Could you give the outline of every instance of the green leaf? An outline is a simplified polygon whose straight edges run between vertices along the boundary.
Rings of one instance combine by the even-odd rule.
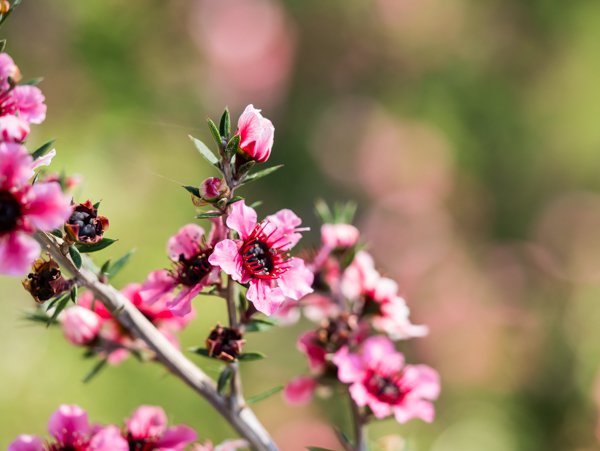
[[[133,249],[118,259],[112,264],[111,264],[105,272],[109,278],[116,276],[126,265],[129,261],[131,257],[137,250]]]
[[[82,253],[87,253],[96,252],[106,248],[114,243],[119,240],[107,238],[103,238],[102,240],[98,242],[93,244],[79,243],[76,244],[77,249]]]
[[[106,358],[98,361],[87,374],[83,379],[82,382],[84,383],[88,383],[103,370],[106,366],[108,362]]]
[[[259,201],[261,200],[257,201],[256,201],[249,205],[251,208],[255,208],[263,204],[263,201]]]
[[[267,319],[256,318],[251,320],[248,324],[245,325],[245,332],[260,332],[268,330],[277,325],[274,321]]]
[[[0,52],[4,52],[7,42],[7,40],[6,39],[2,39],[1,41],[0,39]]]
[[[241,137],[239,136],[241,135],[236,135],[231,138],[227,144],[226,149],[226,154],[229,158],[234,155],[237,151],[239,147]]]
[[[63,238],[63,232],[59,229],[55,229],[50,232],[53,236],[60,238]]]
[[[70,291],[70,298],[72,302],[76,304],[77,303],[77,299],[78,289],[77,285],[74,285]]]
[[[203,356],[203,357],[212,358],[209,353],[208,348],[194,347],[193,348],[189,348],[189,352],[190,351],[196,354]]]
[[[82,258],[78,249],[73,246],[69,246],[69,254],[73,262],[77,269],[80,269],[82,265]]]
[[[44,311],[40,309],[33,310],[35,311],[25,313],[24,319],[34,322],[38,323],[42,323],[46,325],[54,325],[59,323],[56,319],[52,320]]]
[[[224,214],[221,212],[204,212],[206,213],[201,213],[195,216],[196,219],[204,219],[218,217],[222,216]]]
[[[54,323],[55,323],[59,315],[65,308],[68,303],[69,303],[70,299],[69,293],[68,293],[64,295],[56,302],[56,307],[52,315],[49,319],[47,323],[47,326],[49,326]]]
[[[229,365],[227,365],[220,374],[218,380],[217,385],[217,389],[218,393],[222,395],[226,387],[228,382],[230,381],[234,374],[234,369]]]
[[[40,84],[44,79],[43,77],[38,77],[26,81],[24,82],[18,83],[21,85],[36,86]]]
[[[45,143],[38,148],[34,151],[33,151],[31,155],[34,160],[36,160],[41,157],[45,155],[51,148],[55,141],[54,139]]]
[[[318,199],[315,203],[315,210],[318,216],[322,222],[327,224],[331,224],[335,221],[332,214],[331,211],[326,203],[323,199]]]
[[[238,358],[239,361],[252,361],[261,360],[267,357],[266,356],[266,355],[262,353],[258,352],[249,352],[247,353],[242,353]]]
[[[187,185],[181,187],[183,187],[183,188],[193,195],[197,197],[201,197],[201,195],[199,189],[199,188]]]
[[[102,201],[101,200],[93,204],[93,208],[97,210],[100,206]]]
[[[256,160],[249,160],[241,165],[238,170],[237,173],[237,177],[240,179],[244,177],[256,164]]]
[[[254,173],[247,176],[245,178],[243,183],[246,183],[254,181],[264,177],[271,174],[284,166],[282,163],[281,165],[277,165]]]
[[[223,145],[221,136],[218,128],[214,122],[209,118],[210,119],[207,119],[208,126],[212,136],[215,142],[219,147],[220,149],[222,145]]]
[[[252,404],[263,400],[283,390],[284,386],[280,385],[272,388],[252,397],[248,398],[247,401],[248,404]]]
[[[219,129],[220,135],[227,140],[231,132],[231,127],[230,114],[228,108],[225,108],[223,115],[221,116]]]
[[[189,139],[190,138],[194,144],[196,148],[205,159],[212,165],[216,167],[220,166],[217,158],[211,150],[201,141],[189,135]]]

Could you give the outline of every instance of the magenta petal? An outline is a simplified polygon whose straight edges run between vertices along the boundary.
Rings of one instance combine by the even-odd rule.
[[[33,160],[26,148],[19,144],[13,143],[0,143],[0,188],[9,189],[25,184],[33,175],[32,164]]]
[[[257,216],[256,212],[253,208],[246,206],[245,201],[241,200],[232,204],[230,207],[230,211],[226,223],[228,227],[238,232],[239,236],[243,240],[247,238],[251,234],[257,223]]]
[[[232,240],[226,239],[216,244],[214,249],[208,260],[211,265],[220,267],[224,272],[232,277],[236,281],[244,283],[244,277],[241,258],[239,254],[238,244]]]
[[[270,282],[259,279],[253,279],[250,282],[246,297],[252,302],[257,310],[269,316],[276,312],[285,300],[285,297],[280,287],[271,287]]]
[[[14,142],[23,142],[29,134],[30,130],[29,124],[22,118],[12,115],[0,116],[0,136],[3,141]]]
[[[40,245],[31,237],[23,233],[16,232],[0,236],[0,274],[19,276],[27,274],[30,270],[34,260],[40,255]]]
[[[277,227],[285,237],[290,244],[290,248],[294,247],[301,238],[301,234],[295,230],[301,225],[302,220],[290,209],[283,209],[278,212],[267,217],[268,221]],[[306,228],[301,230],[307,230]]]
[[[349,383],[362,381],[365,374],[365,365],[358,354],[350,353],[348,347],[344,346],[334,354],[332,361],[338,368],[338,377],[341,382]]]
[[[363,360],[370,366],[376,366],[380,364],[385,364],[390,357],[399,355],[401,357],[403,356],[396,352],[394,345],[388,338],[381,336],[374,336],[376,337],[371,337],[366,340],[363,345],[362,354]],[[403,364],[403,357],[398,369],[398,371]],[[395,362],[396,367],[398,362]]]
[[[312,285],[314,277],[313,273],[305,266],[303,260],[298,258],[293,258],[288,261],[289,268],[278,280],[278,284],[285,296],[292,299],[297,300],[308,294],[313,292]]]
[[[32,169],[36,169],[42,166],[49,166],[56,155],[56,149],[51,149],[51,150],[41,157],[40,157],[33,161],[32,165]]]
[[[42,123],[45,119],[47,106],[44,104],[45,98],[40,89],[34,86],[26,85],[15,86],[12,92],[13,99],[19,112],[19,116],[31,123],[38,124]]]
[[[434,400],[439,396],[440,390],[440,380],[438,372],[432,368],[426,365],[407,365],[404,370],[403,383],[412,388],[410,392],[410,397],[416,397]]]
[[[300,376],[289,382],[286,386],[283,393],[284,399],[290,404],[299,405],[308,403],[312,398],[317,385],[316,381],[312,377]]]
[[[352,398],[357,405],[362,407],[368,404],[369,400],[369,395],[365,387],[360,383],[354,383],[349,387],[349,391]]]
[[[120,429],[115,426],[108,426],[95,433],[89,444],[89,451],[129,451],[129,445],[126,439],[122,437]]]
[[[183,254],[186,259],[190,259],[197,254],[200,248],[200,244],[204,236],[204,229],[196,224],[187,224],[180,229],[177,233],[168,240],[167,251],[170,258],[175,261],[179,261],[179,256]]]
[[[175,288],[177,284],[168,270],[155,270],[150,273],[140,289],[139,294],[143,303],[150,305],[154,304],[164,296]]]
[[[44,451],[43,441],[38,437],[30,435],[19,435],[8,447],[8,451]]]
[[[87,414],[83,409],[75,405],[61,405],[58,410],[53,413],[49,421],[48,428],[49,432],[62,446],[75,445],[86,437],[90,432],[90,427]]]
[[[48,182],[50,183],[37,183],[32,186],[27,198],[23,213],[32,224],[37,228],[44,231],[48,231],[59,227],[67,221],[72,212],[70,201],[62,192],[59,183]]]
[[[184,425],[178,425],[167,429],[160,440],[156,444],[156,451],[179,451],[184,449],[189,444],[197,440],[197,433],[189,427]]]
[[[201,291],[203,287],[200,283],[192,287],[183,287],[181,291],[171,300],[167,302],[167,306],[171,312],[175,315],[179,317],[183,317],[191,313],[191,302],[194,297]]]
[[[134,439],[139,439],[160,438],[166,429],[167,421],[166,415],[163,409],[159,407],[143,405],[137,408],[126,422],[128,431]]]

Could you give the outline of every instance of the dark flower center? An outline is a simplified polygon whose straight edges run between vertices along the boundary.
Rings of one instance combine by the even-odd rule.
[[[398,404],[403,400],[406,393],[402,388],[397,376],[383,376],[379,374],[371,372],[367,377],[365,384],[367,391],[376,397],[381,401],[385,403],[394,405]]]
[[[85,238],[92,240],[103,234],[103,227],[102,223],[94,212],[84,207],[77,206],[68,221],[69,224],[78,226],[78,236],[80,239]]]
[[[151,451],[155,448],[154,444],[155,440],[149,439],[151,440],[143,439],[134,439],[129,433],[128,438],[129,451]]]
[[[9,232],[15,229],[21,216],[21,207],[18,201],[9,191],[4,190],[0,192],[0,233],[4,233]]]
[[[209,274],[212,269],[212,267],[208,261],[208,258],[212,252],[212,249],[210,249],[187,260],[183,254],[180,255],[178,264],[179,268],[178,275],[178,279],[181,284],[188,286],[194,286],[201,282],[203,278]]]
[[[54,282],[58,280],[61,276],[60,269],[46,263],[38,272],[28,274],[28,278],[30,281],[30,292],[35,298],[42,302],[48,300],[57,294],[57,291]]]
[[[240,355],[243,345],[245,341],[239,329],[235,328],[229,328],[218,325],[211,331],[206,341],[206,342],[210,356],[224,360],[230,361],[236,358]]]
[[[246,269],[256,276],[267,276],[272,273],[274,266],[274,261],[270,250],[267,244],[255,238],[246,242],[242,250],[242,256],[244,265]]]

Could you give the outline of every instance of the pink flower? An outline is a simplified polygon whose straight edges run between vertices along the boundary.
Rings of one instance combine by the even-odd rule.
[[[323,224],[321,228],[321,237],[323,246],[331,250],[338,248],[349,248],[355,245],[358,241],[360,234],[358,230],[355,226],[348,224]]]
[[[338,366],[338,377],[341,382],[350,384],[350,394],[358,406],[368,406],[376,418],[384,418],[392,414],[399,423],[404,423],[413,418],[419,418],[427,422],[433,421],[435,411],[432,403],[439,395],[440,387],[439,376],[436,371],[425,365],[405,365],[403,355],[395,350],[392,342],[384,337],[371,337],[365,341],[359,354],[349,352],[348,347],[341,348],[334,356],[333,361]]]
[[[59,446],[66,448],[78,449],[88,443],[92,430],[88,422],[88,417],[86,412],[78,406],[74,405],[61,405],[58,410],[54,412],[50,418],[48,425],[48,430]]]
[[[298,350],[308,357],[310,369],[318,373],[322,372],[325,368],[327,361],[326,362],[327,350],[319,343],[316,331],[307,331],[298,338],[297,345]]]
[[[269,217],[264,221],[258,224],[255,210],[246,206],[244,201],[239,201],[230,206],[230,212],[226,222],[227,226],[238,233],[239,240],[226,239],[218,243],[208,261],[213,265],[218,266],[236,281],[249,286],[246,296],[254,305],[257,310],[269,315],[277,311],[286,298],[297,300],[312,291],[313,273],[305,267],[302,259],[290,257],[289,252],[298,239],[297,226],[301,220],[289,210],[283,211]]]
[[[74,306],[65,310],[61,316],[61,325],[66,339],[74,345],[85,345],[90,343],[95,340],[99,333],[102,325],[102,320],[97,314],[92,311],[80,306]]]
[[[14,82],[18,82],[20,80],[21,76],[19,68],[16,65],[11,57],[6,53],[0,53],[0,89],[7,90],[9,87],[8,78],[12,79]]]
[[[169,257],[173,263],[173,270],[157,270],[150,273],[147,279],[143,284],[140,293],[143,302],[150,305],[163,298],[179,287],[180,291],[173,297],[168,297],[167,306],[176,316],[185,316],[191,312],[191,302],[194,297],[199,294],[204,287],[218,281],[218,273],[209,262],[209,257],[213,251],[212,247],[216,239],[216,225],[207,242],[204,236],[204,230],[196,224],[189,224],[182,227],[177,234],[169,239],[167,249]]]
[[[108,426],[95,433],[89,444],[88,451],[129,451],[129,445],[126,439],[122,437],[120,429],[115,426]]]
[[[12,98],[19,116],[30,123],[36,124],[40,124],[45,120],[47,107],[44,102],[45,98],[40,89],[34,86],[26,85],[16,86],[12,92]]]
[[[308,403],[312,398],[317,385],[316,381],[312,377],[300,376],[289,382],[286,386],[283,393],[284,398],[289,404],[299,405]]]
[[[270,120],[263,117],[260,113],[261,110],[255,109],[253,105],[248,105],[238,120],[238,133],[240,136],[240,149],[246,156],[258,162],[266,162],[270,155],[274,139],[274,127]]]
[[[44,451],[43,441],[38,437],[29,435],[19,435],[8,447],[8,451]]]
[[[135,410],[130,418],[126,421],[127,431],[127,435],[134,444],[134,449],[146,449],[144,445],[153,445],[152,449],[156,449],[164,451],[180,451],[197,439],[197,433],[188,427],[183,425],[171,427],[167,427],[167,418],[163,409],[159,407],[147,406],[140,406]]]
[[[0,139],[5,142],[23,142],[29,134],[30,130],[29,124],[21,117],[13,115],[7,115],[3,116],[0,116]]]
[[[342,276],[341,288],[343,293],[347,298],[352,299],[358,298],[364,292],[373,288],[380,276],[375,268],[373,259],[370,254],[364,251],[360,251],[356,255],[349,267],[345,270]]]
[[[59,184],[40,182],[29,185],[28,180],[33,174],[33,160],[25,148],[19,144],[11,143],[0,143],[0,273],[12,275],[22,275],[27,273],[34,260],[39,256],[41,246],[29,235],[36,230],[48,231],[61,226],[71,213],[70,200],[62,193]]]

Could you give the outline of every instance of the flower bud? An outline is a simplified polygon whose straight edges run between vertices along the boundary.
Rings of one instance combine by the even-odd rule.
[[[4,15],[8,13],[10,10],[11,6],[9,1],[7,0],[1,0],[0,3],[0,14]]]
[[[65,230],[67,234],[73,241],[91,244],[101,241],[104,233],[109,226],[109,222],[107,218],[97,214],[97,209],[89,200],[84,203],[79,204],[74,206],[73,212],[65,225]]]
[[[218,324],[211,332],[206,341],[206,345],[208,349],[209,356],[226,361],[233,361],[240,355],[245,341],[239,329],[223,327]]]
[[[345,248],[349,248],[353,246],[358,242],[359,236],[359,232],[357,228],[349,224],[323,224],[321,228],[321,234],[322,244],[326,247],[330,249]]]
[[[219,178],[215,177],[210,177],[203,181],[200,187],[200,193],[202,200],[208,203],[215,203],[220,199],[227,196],[229,193],[229,189],[225,181]]]
[[[59,266],[55,261],[51,259],[47,261],[43,259],[39,259],[34,262],[31,273],[29,273],[26,279],[22,281],[23,286],[32,296],[37,303],[42,303],[63,292],[69,289],[71,284],[63,278]]]
[[[98,335],[102,324],[101,319],[97,314],[92,311],[80,306],[74,306],[64,311],[61,318],[62,327],[65,338],[74,345],[87,345],[94,341]]]
[[[261,110],[255,109],[253,105],[248,105],[238,120],[238,133],[240,136],[240,143],[239,148],[242,153],[247,159],[254,160],[258,162],[266,162],[270,155],[274,139],[274,127],[270,120],[263,117],[260,113]]]

